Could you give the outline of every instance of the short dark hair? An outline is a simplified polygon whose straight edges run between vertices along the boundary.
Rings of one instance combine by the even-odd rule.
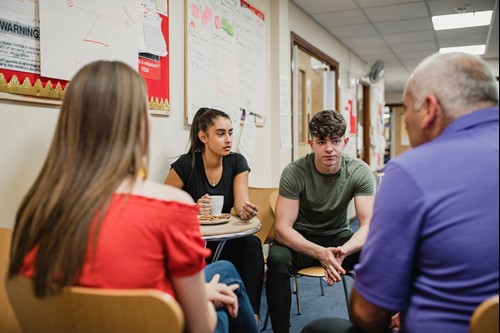
[[[344,117],[338,112],[334,110],[323,110],[313,116],[309,123],[309,133],[310,137],[317,137],[320,139],[335,137],[343,137],[345,134],[347,126]]]

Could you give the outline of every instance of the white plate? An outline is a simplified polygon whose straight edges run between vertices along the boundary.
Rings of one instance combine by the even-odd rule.
[[[223,214],[219,216],[222,218],[217,218],[217,216],[213,216],[215,217],[211,219],[200,219],[201,215],[198,216],[199,221],[201,225],[216,225],[226,223],[230,221],[231,217],[231,215],[229,214]]]
[[[204,220],[199,220],[200,224],[203,225],[215,225],[222,224],[226,223],[230,221],[230,218],[224,218],[226,219],[222,219]]]

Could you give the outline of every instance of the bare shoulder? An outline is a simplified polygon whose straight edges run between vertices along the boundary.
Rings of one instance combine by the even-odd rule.
[[[171,201],[176,201],[191,204],[194,202],[190,195],[184,191],[175,187],[168,185],[163,184],[148,180],[139,180],[135,185],[132,191],[132,194],[148,197],[160,200]]]

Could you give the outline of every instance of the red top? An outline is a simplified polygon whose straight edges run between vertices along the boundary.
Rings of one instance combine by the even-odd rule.
[[[197,217],[198,209],[195,205],[190,205],[173,201],[165,201],[133,195],[114,194],[99,233],[95,252],[92,251],[94,244],[90,236],[87,255],[80,278],[76,285],[87,287],[99,288],[122,289],[155,288],[166,292],[175,297],[170,277],[183,277],[192,275],[205,268],[205,258],[210,254],[210,250],[205,249]],[[33,264],[36,254],[36,248],[26,256],[21,272],[24,276],[33,277]]]

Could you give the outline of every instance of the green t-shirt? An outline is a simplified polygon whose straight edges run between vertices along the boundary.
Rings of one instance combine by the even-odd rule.
[[[279,188],[279,195],[292,200],[299,200],[299,212],[293,228],[314,235],[334,235],[350,227],[347,214],[349,202],[356,196],[368,196],[374,194],[374,179],[370,167],[364,162],[358,159],[343,155],[341,168],[339,172],[329,175],[321,174],[316,168],[314,162],[314,152],[290,163],[282,172]]]

